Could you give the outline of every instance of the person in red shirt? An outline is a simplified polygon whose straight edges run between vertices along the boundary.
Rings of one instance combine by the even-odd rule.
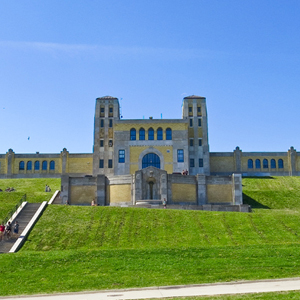
[[[3,223],[0,225],[0,240],[3,240],[4,238],[5,227]]]

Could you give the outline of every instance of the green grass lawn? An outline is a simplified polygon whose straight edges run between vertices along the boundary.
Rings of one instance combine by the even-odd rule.
[[[253,202],[255,209],[252,213],[214,212],[200,211],[105,207],[49,206],[32,231],[23,248],[17,254],[1,254],[0,259],[0,271],[3,275],[13,266],[9,276],[3,276],[1,295],[45,293],[137,287],[222,282],[237,280],[265,279],[300,276],[300,201],[298,197],[300,182],[298,178],[276,177],[272,179],[252,178],[243,179],[245,201]],[[289,295],[293,300],[299,293],[276,294],[276,296]],[[249,299],[271,299],[264,295]],[[238,299],[222,297],[210,299]],[[284,191],[290,195],[286,201]],[[288,203],[285,208],[284,201]]]
[[[4,219],[7,215],[10,210],[13,209],[23,196],[26,193],[26,201],[33,203],[40,203],[44,201],[49,201],[51,197],[55,191],[60,189],[60,179],[47,179],[44,178],[40,179],[0,179],[0,187],[4,191],[0,192],[0,221]],[[45,193],[45,185],[47,184],[50,186],[53,191]],[[13,192],[4,192],[7,187],[14,187],[15,191]]]

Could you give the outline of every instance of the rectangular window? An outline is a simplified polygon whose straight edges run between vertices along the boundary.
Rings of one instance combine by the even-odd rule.
[[[202,139],[198,139],[198,142],[199,146],[202,146]]]
[[[104,107],[101,107],[100,110],[101,113],[104,113]]]
[[[101,139],[100,142],[100,147],[104,147],[104,140]]]
[[[189,142],[190,140],[190,145],[191,147],[194,146],[194,139],[190,139]]]
[[[197,109],[197,113],[200,114],[201,114],[201,106],[198,106]]]
[[[198,127],[201,127],[202,125],[202,121],[200,117],[198,120]]]
[[[199,167],[203,167],[203,159],[201,157],[199,160]]]
[[[113,163],[112,159],[109,159],[108,162],[108,168],[112,168],[113,167]]]
[[[102,127],[103,129],[104,125],[104,120],[102,118],[100,122],[100,127]]]
[[[194,167],[194,159],[192,158],[190,158],[190,167]]]
[[[109,140],[109,147],[113,147],[113,140]]]
[[[189,126],[192,127],[193,127],[193,119],[191,117],[189,121]]]
[[[125,163],[125,150],[119,150],[119,163]]]
[[[184,150],[182,149],[178,149],[177,152],[177,162],[184,162]]]
[[[111,119],[109,119],[109,127],[113,127],[113,120]]]
[[[113,107],[109,107],[109,113],[113,113]]]
[[[189,106],[189,113],[192,113],[192,106]]]
[[[104,168],[104,161],[105,160],[101,159],[99,161],[99,168]]]

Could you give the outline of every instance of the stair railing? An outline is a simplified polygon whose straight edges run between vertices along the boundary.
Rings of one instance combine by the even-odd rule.
[[[14,207],[8,212],[7,216],[3,219],[1,223],[6,224],[8,221],[13,215],[24,201],[26,201],[26,195],[25,193],[22,197]]]

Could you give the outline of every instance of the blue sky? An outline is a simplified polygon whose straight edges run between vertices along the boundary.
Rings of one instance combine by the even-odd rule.
[[[244,151],[287,151],[291,145],[300,150],[299,128],[300,44],[300,1],[296,0],[150,0],[105,0],[18,0],[12,1],[0,0],[0,128],[1,132],[0,153],[6,153],[10,147],[17,153],[58,153],[65,147],[72,153],[92,153],[95,98],[107,95],[118,97],[121,104],[122,114],[125,119],[160,118],[181,118],[181,105],[183,97],[194,94],[206,97],[207,101],[210,151],[232,151],[237,145]]]

